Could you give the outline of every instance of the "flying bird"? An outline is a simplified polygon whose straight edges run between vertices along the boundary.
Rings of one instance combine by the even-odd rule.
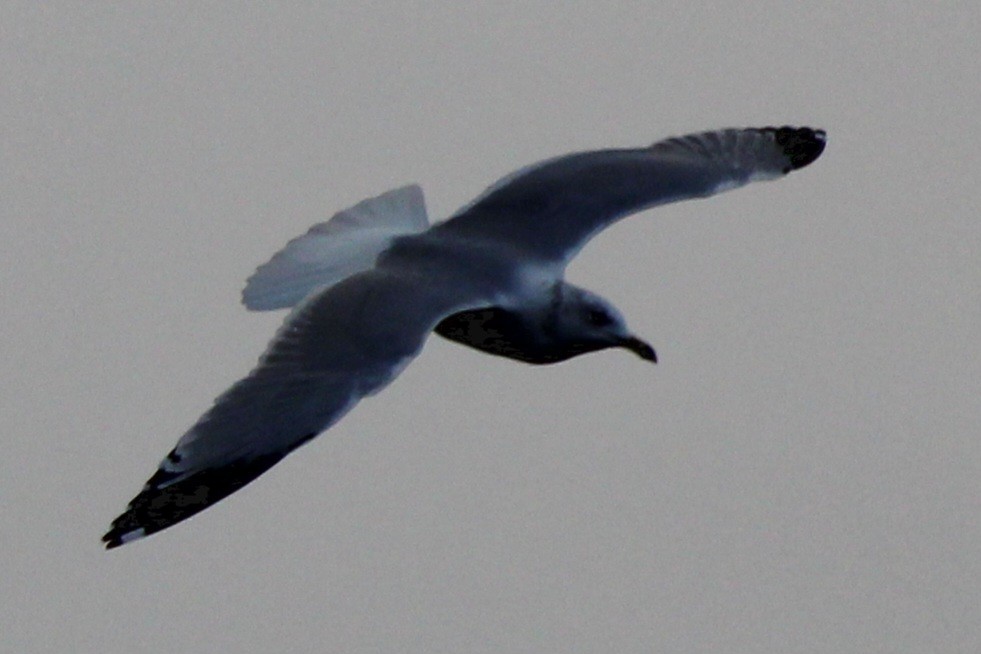
[[[250,374],[219,396],[212,407],[186,432],[102,539],[109,549],[165,529],[205,509],[254,480],[294,450],[338,422],[361,398],[379,392],[419,353],[429,332],[487,353],[535,364],[548,364],[607,348],[624,348],[654,363],[655,349],[629,331],[621,314],[605,298],[563,280],[565,268],[590,238],[621,218],[669,202],[708,196],[759,180],[777,179],[818,159],[826,144],[823,130],[785,126],[711,131],[664,140],[647,147],[580,152],[549,159],[507,175],[445,221],[429,225],[421,188],[412,184],[363,201],[291,241],[249,278],[241,299],[249,310],[293,309]]]

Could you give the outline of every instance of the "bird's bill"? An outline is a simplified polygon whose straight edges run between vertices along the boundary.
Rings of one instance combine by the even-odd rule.
[[[634,336],[624,337],[619,343],[619,346],[634,352],[638,356],[643,359],[657,364],[657,357],[654,348],[646,342]]]

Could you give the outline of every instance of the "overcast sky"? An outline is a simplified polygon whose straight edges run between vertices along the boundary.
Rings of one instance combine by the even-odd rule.
[[[803,3],[442,3],[358,1],[233,7],[227,3],[3,3],[0,7],[0,367],[5,389],[0,395],[0,649],[13,652],[981,652],[981,86],[981,8],[974,2]],[[180,436],[221,391],[251,368],[283,314],[248,314],[238,302],[244,278],[288,240],[350,203],[412,181],[424,186],[432,219],[442,219],[500,176],[539,159],[576,150],[637,145],[702,129],[790,123],[825,128],[830,144],[819,162],[782,180],[638,215],[595,238],[569,269],[570,279],[610,298],[660,354],[657,367],[615,350],[544,368],[489,357],[435,338],[397,381],[249,487],[175,528],[107,554],[98,539]]]

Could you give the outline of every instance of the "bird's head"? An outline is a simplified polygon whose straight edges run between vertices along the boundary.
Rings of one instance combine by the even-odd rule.
[[[626,348],[645,360],[656,363],[657,359],[653,347],[629,331],[622,315],[611,303],[594,293],[569,284],[562,284],[556,291],[556,305],[552,314],[554,322],[549,326],[552,337],[566,349],[571,356],[613,347]]]

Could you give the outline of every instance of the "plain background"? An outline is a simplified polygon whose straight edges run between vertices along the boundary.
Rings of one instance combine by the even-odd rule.
[[[400,3],[358,1],[323,3],[3,3],[0,13],[0,330],[0,507],[0,650],[15,652],[981,652],[981,291],[981,10],[975,2],[813,3]],[[547,368],[499,360],[435,339],[395,383],[249,487],[179,527],[107,554],[98,539],[187,427],[227,385],[249,371],[283,314],[247,314],[237,300],[244,279],[288,239],[360,199],[412,181],[423,184],[433,219],[445,217],[496,178],[541,158],[576,150],[645,144],[667,136],[719,127],[786,123],[827,128],[829,147],[817,163],[780,181],[635,216],[600,235],[570,267],[570,279],[611,298],[662,357],[656,368],[624,352],[599,353]]]

